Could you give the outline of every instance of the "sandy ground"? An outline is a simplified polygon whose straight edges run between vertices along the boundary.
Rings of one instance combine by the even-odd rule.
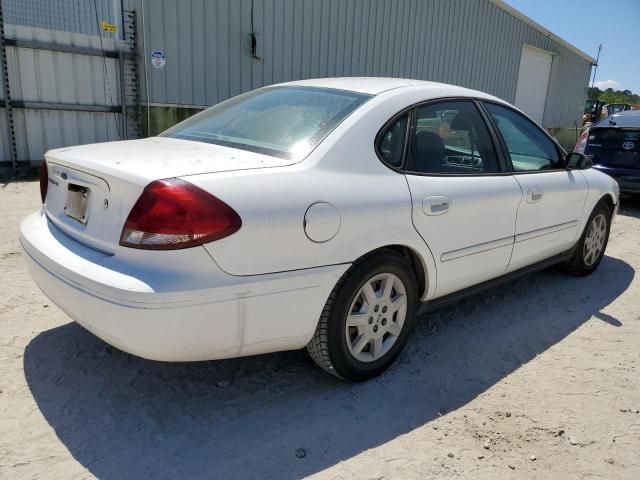
[[[552,271],[542,272],[424,316],[403,355],[394,367],[377,380],[355,386],[336,381],[314,367],[303,351],[224,361],[187,364],[164,364],[142,360],[113,349],[72,322],[40,293],[25,271],[18,243],[18,221],[40,204],[37,183],[14,183],[0,186],[0,479],[72,478],[129,479],[236,478],[274,478],[379,479],[441,478],[640,479],[640,280],[634,274],[640,266],[640,201],[627,203],[616,220],[606,256],[596,274],[580,280]]]

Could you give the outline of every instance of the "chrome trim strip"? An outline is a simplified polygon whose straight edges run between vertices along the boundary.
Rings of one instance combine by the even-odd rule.
[[[500,239],[451,251],[443,253],[440,258],[440,262],[444,262],[475,254],[484,252],[506,246],[512,245],[515,237],[511,236]]]
[[[515,241],[516,243],[528,240],[545,235],[568,229],[577,226],[578,222],[577,220],[568,222],[527,232],[519,234],[515,236]]]

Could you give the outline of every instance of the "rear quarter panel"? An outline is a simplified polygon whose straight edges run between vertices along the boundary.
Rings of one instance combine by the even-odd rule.
[[[421,258],[429,279],[425,297],[432,293],[436,274],[435,265],[428,248],[413,226],[411,197],[405,177],[382,164],[374,151],[374,139],[380,128],[394,115],[405,107],[425,98],[419,91],[410,91],[400,95],[378,96],[368,102],[339,126],[302,162],[291,166],[185,177],[189,181],[209,191],[227,203],[238,212],[243,222],[242,228],[233,235],[205,246],[216,262],[225,272],[235,275],[252,275],[352,262],[369,252],[383,246],[402,245],[413,249]],[[327,202],[334,206],[340,215],[340,228],[335,237],[323,243],[314,242],[305,235],[304,218],[308,207],[317,202]]]

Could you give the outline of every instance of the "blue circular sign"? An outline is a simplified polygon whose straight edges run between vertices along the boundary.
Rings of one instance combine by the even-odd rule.
[[[151,64],[156,68],[163,68],[166,64],[166,55],[161,51],[154,51],[151,55]]]

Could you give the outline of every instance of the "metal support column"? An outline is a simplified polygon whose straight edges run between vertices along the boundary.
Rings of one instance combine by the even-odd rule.
[[[9,80],[5,41],[4,24],[2,6],[2,0],[0,0],[0,72],[2,79],[4,98],[4,104],[7,126],[7,131],[9,142],[10,158],[12,163],[12,167],[15,173],[17,166],[17,153],[12,103],[11,100]]]
[[[141,134],[141,118],[139,92],[139,88],[137,34],[137,17],[135,11],[123,11],[123,49],[121,49],[121,67],[120,71],[122,84],[122,106],[123,116],[126,120],[125,125],[126,138],[140,138]]]
[[[120,49],[119,56],[119,66],[120,94],[121,106],[122,110],[121,112],[122,126],[123,124],[122,140],[127,140],[128,138],[127,106],[126,95],[125,66],[125,56],[124,52]]]

